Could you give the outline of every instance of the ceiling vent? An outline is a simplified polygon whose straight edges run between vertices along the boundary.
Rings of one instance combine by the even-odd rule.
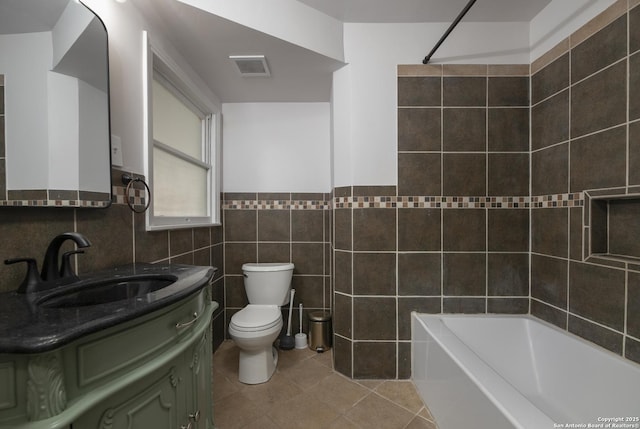
[[[270,77],[270,72],[264,55],[233,55],[228,57],[234,61],[241,76],[246,77]]]

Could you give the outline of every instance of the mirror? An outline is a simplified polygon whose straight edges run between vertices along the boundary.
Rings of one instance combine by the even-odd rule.
[[[0,5],[0,205],[19,205],[67,207],[107,207],[111,203],[108,51],[107,32],[101,20],[86,7],[75,0],[1,0]]]

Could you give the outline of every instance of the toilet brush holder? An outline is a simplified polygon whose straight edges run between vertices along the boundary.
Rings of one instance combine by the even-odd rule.
[[[298,349],[303,349],[307,348],[308,345],[307,340],[307,335],[304,333],[297,333],[295,336],[295,348]]]
[[[307,347],[307,335],[301,331],[303,331],[302,317],[303,319],[303,305],[301,302],[299,305],[299,333],[295,335],[295,349],[303,349]]]

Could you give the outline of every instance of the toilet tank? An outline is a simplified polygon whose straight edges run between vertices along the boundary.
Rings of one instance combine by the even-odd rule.
[[[276,305],[281,306],[287,304],[290,298],[291,281],[294,268],[294,263],[245,263],[242,267],[245,290],[250,304],[267,305]]]

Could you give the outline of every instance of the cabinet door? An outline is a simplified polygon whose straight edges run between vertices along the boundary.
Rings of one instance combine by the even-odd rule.
[[[212,402],[212,396],[211,392],[212,386],[211,361],[212,357],[211,334],[210,326],[192,349],[192,355],[189,364],[191,382],[189,388],[187,403],[187,418],[193,429],[213,429]]]
[[[180,397],[178,390],[179,378],[175,365],[166,369],[158,371],[138,382],[134,383],[124,391],[111,397],[84,415],[73,424],[73,429],[178,429],[178,412],[185,406],[179,403]]]

